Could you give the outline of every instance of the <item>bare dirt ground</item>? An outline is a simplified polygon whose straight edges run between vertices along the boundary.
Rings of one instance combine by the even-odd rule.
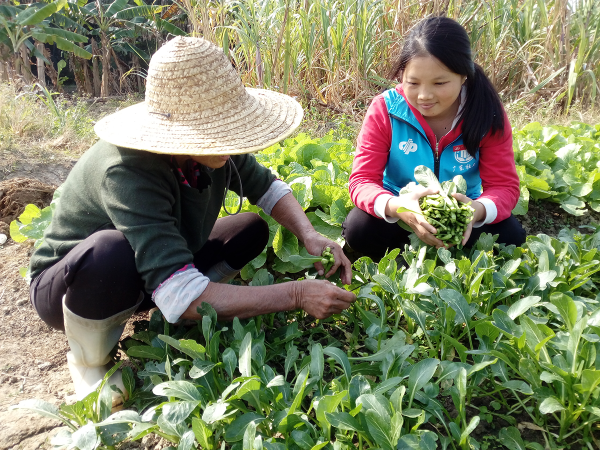
[[[29,301],[29,286],[19,274],[19,269],[28,265],[31,245],[17,244],[10,239],[0,247],[0,425],[0,450],[30,450],[51,448],[50,439],[60,426],[59,422],[33,414],[8,409],[23,400],[37,398],[58,405],[64,401],[67,395],[74,394],[66,363],[67,342],[63,333],[52,329],[39,319]],[[14,158],[0,159],[0,186],[18,177],[24,177],[56,187],[63,182],[75,161],[70,159],[40,160]],[[581,217],[574,217],[561,210],[558,205],[545,202],[537,203],[531,202],[529,215],[520,218],[528,234],[544,233],[555,236],[564,226],[573,227],[600,222],[600,214],[592,211]],[[166,444],[154,436],[148,436],[140,443],[126,444],[128,449],[138,447],[159,450]],[[8,223],[14,217],[3,217],[0,213],[0,232],[9,236]],[[45,198],[42,203],[48,204],[50,197],[42,185],[33,183],[28,186],[38,186],[38,197]],[[131,333],[133,320],[146,320],[146,314],[134,316],[130,322],[124,336]],[[20,201],[35,202],[30,192],[26,195],[23,189]],[[0,207],[5,194],[0,191]]]

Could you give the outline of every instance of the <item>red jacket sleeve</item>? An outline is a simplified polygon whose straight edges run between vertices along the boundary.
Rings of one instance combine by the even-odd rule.
[[[492,135],[488,133],[481,142],[480,149],[479,169],[482,182],[483,192],[480,198],[487,198],[495,203],[497,210],[497,217],[492,223],[496,223],[506,219],[511,215],[511,211],[516,205],[520,195],[519,180],[516,170],[514,154],[512,143],[512,132],[508,117],[504,112],[504,133]]]
[[[365,116],[357,141],[357,145],[351,174],[349,178],[349,188],[350,196],[354,204],[365,212],[377,217],[374,211],[375,200],[380,194],[392,194],[383,188],[383,173],[388,160],[391,143],[391,125],[383,95],[380,95],[374,98]]]

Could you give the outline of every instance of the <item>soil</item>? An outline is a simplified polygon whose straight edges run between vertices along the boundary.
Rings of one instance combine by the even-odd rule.
[[[9,237],[5,244],[0,246],[0,319],[0,379],[0,450],[16,449],[27,450],[51,448],[50,439],[57,431],[61,424],[57,421],[19,410],[8,410],[10,406],[31,398],[41,399],[59,406],[74,391],[66,364],[67,341],[63,333],[51,328],[39,319],[29,300],[28,285],[19,274],[19,268],[27,266],[32,247],[26,244],[16,244]],[[9,236],[8,223],[19,215],[27,203],[34,203],[40,207],[48,206],[54,189],[64,181],[75,161],[69,159],[53,160],[28,160],[15,164],[0,166],[0,233]],[[532,202],[527,216],[519,218],[528,234],[543,233],[556,236],[563,227],[576,227],[600,222],[600,214],[592,211],[580,217],[572,216],[561,209],[558,205],[546,202]],[[126,444],[127,448],[161,449],[168,444],[155,436],[148,436],[141,442]],[[128,324],[124,337],[132,333],[134,321],[148,320],[147,312],[133,317]]]

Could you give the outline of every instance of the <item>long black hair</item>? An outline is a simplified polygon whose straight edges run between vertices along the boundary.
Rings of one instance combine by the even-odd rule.
[[[431,17],[423,20],[416,25],[406,39],[398,59],[392,68],[389,78],[393,79],[401,75],[412,58],[422,56],[434,56],[452,72],[466,77],[467,94],[465,104],[459,119],[463,121],[462,126],[463,141],[470,155],[475,156],[482,138],[491,130],[492,134],[499,132],[504,133],[504,114],[502,104],[499,96],[491,82],[485,74],[482,68],[473,61],[470,42],[467,32],[461,25],[452,19],[445,17]]]

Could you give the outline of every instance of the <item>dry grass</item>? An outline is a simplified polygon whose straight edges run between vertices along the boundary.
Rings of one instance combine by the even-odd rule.
[[[93,130],[94,123],[106,115],[143,100],[140,96],[131,96],[115,99],[90,99],[68,96],[57,96],[43,91],[35,87],[27,87],[17,88],[14,84],[0,83],[0,153],[24,153],[29,157],[40,160],[44,160],[51,157],[78,158],[98,139]]]

